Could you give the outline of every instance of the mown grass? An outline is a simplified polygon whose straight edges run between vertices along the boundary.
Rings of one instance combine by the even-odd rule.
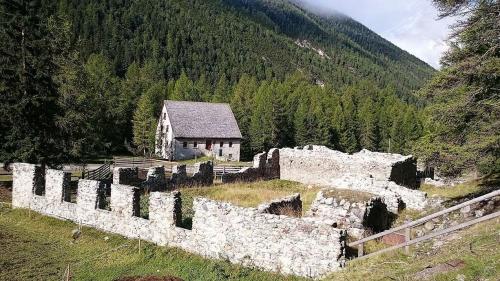
[[[102,232],[91,228],[83,227],[81,237],[76,243],[72,242],[71,231],[77,227],[74,223],[58,220],[23,210],[13,210],[9,208],[0,206],[0,280],[61,280],[66,267],[70,264],[74,280],[114,280],[120,277],[150,275],[162,276],[169,275],[189,280],[304,280],[297,277],[289,277],[242,267],[222,260],[209,260],[196,255],[190,254],[175,248],[161,247],[148,243],[142,242],[140,252],[138,240],[126,239],[120,236]]]

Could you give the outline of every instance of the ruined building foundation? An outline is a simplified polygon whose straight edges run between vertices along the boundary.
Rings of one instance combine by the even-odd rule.
[[[86,180],[79,180],[76,203],[67,202],[65,195],[70,177],[63,171],[47,169],[45,173],[45,184],[39,180],[42,173],[37,165],[18,163],[13,165],[13,208],[28,208],[43,214],[58,218],[65,219],[131,238],[138,238],[162,245],[174,246],[206,257],[227,259],[232,262],[271,271],[308,277],[319,277],[338,269],[343,265],[345,254],[345,231],[317,221],[309,221],[305,219],[272,214],[280,207],[289,204],[291,209],[296,208],[300,198],[294,197],[287,198],[284,203],[272,202],[266,207],[258,208],[244,208],[203,198],[196,198],[193,203],[194,215],[191,230],[178,227],[181,217],[180,192],[150,192],[149,219],[138,218],[139,202],[139,191],[137,187],[121,184],[111,184],[111,210],[102,210],[104,185],[98,181]],[[43,189],[45,195],[36,195],[35,191]]]
[[[414,209],[423,209],[426,204],[426,193],[414,189],[417,183],[416,176],[416,159],[411,156],[374,152],[363,150],[352,155],[329,149],[323,146],[307,146],[302,149],[298,148],[285,148],[279,150],[280,178],[303,183],[365,192],[380,196],[391,212],[396,213],[403,207]]]

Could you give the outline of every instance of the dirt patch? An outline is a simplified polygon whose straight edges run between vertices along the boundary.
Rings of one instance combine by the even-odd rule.
[[[456,260],[451,260],[444,263],[433,266],[430,266],[421,271],[417,273],[416,273],[415,277],[418,279],[428,280],[438,273],[443,273],[448,272],[453,270],[457,270],[465,266],[465,262],[463,260],[455,259]]]
[[[0,202],[11,202],[12,198],[12,185],[4,182],[0,182]]]
[[[185,281],[182,279],[177,277],[167,276],[136,276],[134,277],[124,277],[119,279],[113,280],[116,281]]]

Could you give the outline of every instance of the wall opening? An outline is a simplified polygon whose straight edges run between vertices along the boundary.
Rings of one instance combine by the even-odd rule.
[[[111,199],[110,201],[111,195],[111,189],[110,185],[108,185],[102,184],[102,185],[98,190],[98,203],[97,205],[98,209],[107,210],[107,211],[111,211]]]
[[[142,188],[140,191],[139,205],[140,207],[139,213],[139,217],[146,219],[149,219],[149,209],[150,197],[150,193],[148,189]]]
[[[34,184],[34,189],[33,191],[35,195],[44,196],[45,196],[45,168],[39,167],[41,166],[37,166],[35,167]]]
[[[77,202],[78,184],[78,180],[74,181],[70,181],[68,185],[63,188],[63,200],[64,202],[75,203]]]
[[[181,210],[180,214],[180,218],[177,221],[177,222],[176,226],[179,227],[190,230],[192,229],[192,225],[194,214],[193,205],[194,197],[186,192],[182,192],[181,195],[181,200],[177,200],[180,205],[181,206],[176,206],[176,210],[179,209]]]

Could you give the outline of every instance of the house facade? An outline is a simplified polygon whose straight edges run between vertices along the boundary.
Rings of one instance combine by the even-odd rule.
[[[235,118],[229,104],[221,103],[192,102],[182,101],[174,101],[166,100],[164,103],[158,123],[156,133],[156,147],[155,152],[160,158],[171,160],[179,160],[192,159],[196,157],[207,156],[211,156],[218,160],[227,161],[239,161],[240,157],[240,144],[242,136]]]

